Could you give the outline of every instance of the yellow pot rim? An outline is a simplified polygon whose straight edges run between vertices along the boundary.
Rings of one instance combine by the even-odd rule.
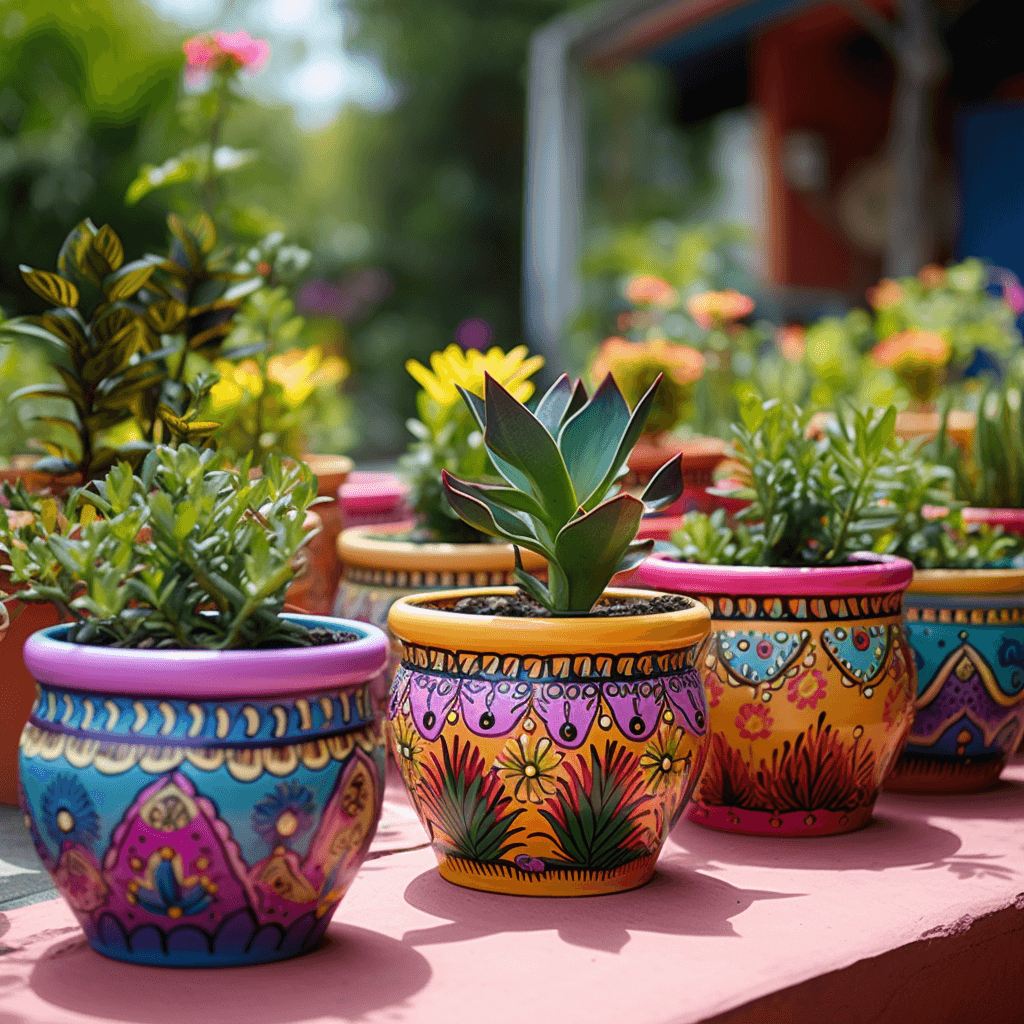
[[[916,570],[907,594],[916,594],[979,596],[987,594],[1013,594],[1024,593],[1024,569],[932,569],[928,570]]]
[[[699,602],[693,601],[693,607],[678,611],[641,616],[526,619],[464,614],[437,608],[423,607],[427,603],[454,603],[468,596],[511,595],[518,591],[513,587],[487,587],[419,594],[399,599],[390,610],[388,622],[391,633],[399,639],[415,644],[484,653],[498,652],[517,655],[598,654],[640,653],[689,647],[703,640],[711,630],[711,613]],[[610,587],[605,594],[615,597],[649,598],[660,594],[656,591]]]
[[[342,563],[373,569],[450,572],[511,571],[515,566],[514,552],[510,544],[488,544],[414,543],[409,541],[389,539],[392,535],[408,532],[411,523],[403,523],[347,528],[337,538],[337,552]],[[524,569],[534,572],[547,568],[546,560],[532,551],[520,549]]]

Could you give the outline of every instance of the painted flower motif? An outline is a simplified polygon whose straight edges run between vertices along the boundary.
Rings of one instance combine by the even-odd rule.
[[[536,739],[525,735],[510,740],[499,754],[495,765],[506,781],[514,782],[513,794],[516,800],[538,804],[555,793],[555,771],[565,755],[553,749],[551,738],[544,736]]]
[[[94,859],[89,851],[76,846],[69,846],[63,852],[53,874],[55,885],[71,906],[78,912],[88,914],[102,906],[106,901],[109,890]]]
[[[519,869],[525,871],[532,873],[542,873],[547,869],[544,861],[526,854],[521,854],[515,857],[514,862]]]
[[[278,784],[274,791],[264,796],[255,806],[252,813],[253,830],[270,846],[289,845],[308,831],[313,825],[317,809],[316,798],[310,789],[293,781]]]
[[[898,305],[903,301],[904,293],[902,286],[896,281],[892,279],[882,279],[874,286],[867,289],[866,296],[869,305],[876,310],[888,309]]]
[[[706,679],[705,691],[709,707],[716,707],[719,703],[724,692],[724,685],[716,672],[709,672]]]
[[[270,57],[270,47],[266,40],[251,38],[243,29],[230,34],[219,30],[210,34],[193,37],[183,44],[188,70],[193,73],[232,72],[242,68],[254,71],[262,67]]]
[[[707,292],[692,296],[686,302],[687,308],[696,323],[705,330],[722,328],[750,314],[755,307],[754,300],[733,289],[718,292]]]
[[[200,913],[212,904],[218,885],[205,876],[195,875],[186,877],[182,855],[170,847],[164,847],[150,855],[143,877],[135,879],[128,884],[127,899],[150,913],[168,917],[174,920]]]
[[[630,279],[625,290],[625,295],[628,301],[635,305],[653,305],[669,308],[677,302],[677,294],[675,290],[666,280],[650,275],[640,275]]]
[[[396,719],[393,724],[394,747],[398,755],[398,767],[405,781],[410,787],[414,787],[416,779],[420,771],[419,755],[423,747],[417,743],[417,735],[410,727],[407,721],[403,719]]]
[[[777,349],[782,357],[790,362],[798,363],[803,360],[806,349],[806,333],[803,327],[796,325],[789,325],[780,329],[776,335],[775,342]]]
[[[406,370],[437,404],[445,409],[462,401],[457,385],[482,396],[484,387],[484,375],[488,374],[500,383],[520,402],[526,402],[534,392],[534,385],[527,379],[544,364],[543,356],[529,356],[526,345],[518,346],[506,353],[496,346],[484,353],[476,349],[464,350],[454,343],[445,349],[431,354],[429,369],[416,360],[410,359],[405,364]]]
[[[46,834],[60,848],[66,841],[88,848],[99,838],[100,818],[87,791],[75,777],[59,773],[52,780],[44,792],[40,801],[40,813]]]
[[[645,779],[648,791],[658,793],[671,787],[684,772],[688,772],[692,765],[692,756],[690,752],[682,753],[679,748],[684,735],[683,729],[667,729],[663,728],[653,735],[646,745],[644,753],[640,756],[639,763]]]
[[[770,736],[774,721],[769,708],[764,704],[751,702],[740,707],[735,719],[735,725],[741,737],[749,740],[764,739]]]
[[[789,680],[787,684],[787,699],[796,704],[797,710],[808,708],[815,709],[819,701],[825,697],[826,691],[826,680],[823,674],[818,670],[814,670]]]

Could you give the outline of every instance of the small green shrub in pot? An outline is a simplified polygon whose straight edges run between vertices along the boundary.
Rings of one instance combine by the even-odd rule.
[[[9,518],[0,538],[13,581],[27,584],[21,600],[59,602],[73,621],[32,634],[24,657],[40,688],[20,743],[20,799],[37,851],[97,952],[123,961],[172,966],[224,966],[279,960],[314,948],[367,851],[378,821],[383,791],[383,749],[369,688],[387,660],[387,641],[377,628],[345,620],[281,614],[295,556],[309,538],[301,526],[316,486],[310,470],[269,459],[256,481],[215,453],[186,446],[151,450],[137,475],[120,462],[101,480],[72,492],[63,511],[40,506]],[[14,498],[23,505],[36,500],[23,489]]]
[[[616,572],[637,565],[654,543],[635,539],[643,512],[676,501],[683,485],[678,456],[656,473],[641,500],[618,489],[633,444],[641,434],[658,382],[630,410],[611,375],[591,395],[562,375],[531,411],[489,376],[483,397],[463,391],[500,482],[469,481],[442,474],[447,501],[471,526],[514,545],[518,588],[478,588],[404,597],[392,606],[388,625],[402,645],[402,661],[392,684],[389,717],[391,748],[417,811],[434,842],[442,877],[461,885],[507,894],[565,896],[616,892],[642,885],[651,877],[662,844],[689,797],[708,747],[702,682],[709,622],[706,611],[685,597],[606,588]],[[525,549],[547,562],[546,582],[528,573],[519,554]]]

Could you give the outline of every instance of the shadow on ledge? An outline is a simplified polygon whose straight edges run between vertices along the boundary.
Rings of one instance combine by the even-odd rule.
[[[583,948],[616,953],[628,944],[631,931],[684,936],[738,936],[730,920],[758,901],[796,898],[805,894],[739,888],[721,879],[690,871],[675,859],[663,854],[653,880],[641,888],[620,894],[571,898],[545,898],[499,895],[461,888],[443,880],[434,868],[410,881],[405,892],[406,902],[414,908],[451,923],[406,932],[402,940],[414,946],[461,942],[491,935],[556,930],[563,942]]]
[[[53,1006],[105,1019],[154,1024],[212,1021],[222,1024],[285,1024],[312,1019],[358,1020],[373,1011],[398,1006],[428,984],[432,972],[425,958],[407,944],[369,930],[337,922],[330,925],[324,942],[315,951],[297,958],[257,967],[176,969],[130,965],[106,959],[89,948],[84,938],[58,943],[48,949],[32,971],[29,984],[37,996]]]

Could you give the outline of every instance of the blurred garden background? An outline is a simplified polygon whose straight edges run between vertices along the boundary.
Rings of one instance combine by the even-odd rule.
[[[305,406],[304,419],[278,415],[280,429],[301,431],[307,450],[348,451],[366,462],[391,459],[406,446],[417,386],[404,366],[454,342],[466,349],[527,344],[548,360],[538,379],[613,364],[620,344],[655,345],[628,358],[677,368],[679,429],[726,436],[736,383],[748,382],[765,394],[822,406],[842,397],[931,408],[946,385],[969,407],[977,375],[1004,373],[1021,342],[1014,323],[1024,303],[1016,272],[1023,270],[1024,59],[1011,44],[1015,14],[987,0],[850,0],[849,4],[780,0],[580,3],[564,0],[4,0],[0,4],[0,305],[6,318],[43,311],[17,268],[55,269],[64,236],[84,218],[115,229],[130,259],[168,249],[168,215],[210,214],[241,275],[263,276],[263,299],[236,319],[230,359],[218,361],[220,418],[244,420],[245,356],[272,332],[277,401]],[[238,93],[222,111],[217,86],[182,45],[216,30],[267,41],[270,50],[235,75]],[[28,452],[45,427],[46,402],[5,403],[0,424],[0,455]],[[29,345],[0,349],[0,391],[5,397],[52,371]],[[664,343],[700,354],[665,357]]]

